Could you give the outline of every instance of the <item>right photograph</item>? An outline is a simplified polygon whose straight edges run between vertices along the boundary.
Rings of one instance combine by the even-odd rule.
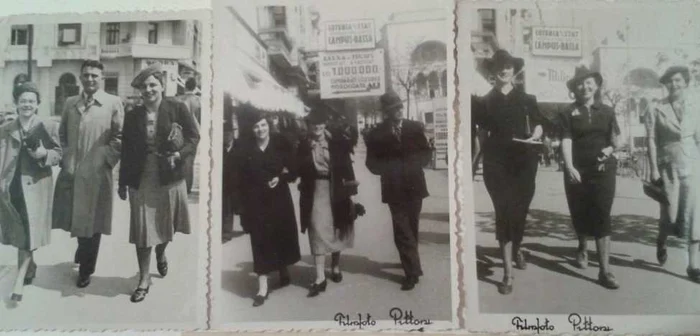
[[[466,163],[467,189],[467,221],[473,218],[473,227],[466,230],[471,243],[467,268],[468,328],[476,330],[599,331],[668,331],[669,324],[655,322],[676,321],[672,330],[697,330],[693,315],[700,314],[700,122],[700,23],[693,19],[700,13],[699,7],[679,7],[655,4],[598,3],[594,6],[581,3],[520,5],[462,1],[458,3],[458,54],[461,114],[471,127],[462,134],[472,165]]]

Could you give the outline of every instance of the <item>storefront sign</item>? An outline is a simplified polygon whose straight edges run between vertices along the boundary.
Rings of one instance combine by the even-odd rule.
[[[382,49],[339,52],[323,52],[319,53],[320,92],[322,99],[326,99],[369,96],[377,96],[383,94],[385,90],[384,53]]]
[[[568,60],[564,59],[537,59],[533,58],[526,62],[526,91],[530,94],[534,94],[539,102],[570,102],[569,91],[565,83],[573,77],[575,67],[579,64],[577,59]]]
[[[553,27],[532,27],[531,48],[532,54],[537,56],[582,57],[582,38],[581,29],[577,28]]]
[[[374,20],[368,20],[338,21],[330,21],[325,24],[325,40],[326,50],[331,51],[347,50],[366,49],[373,49],[376,47],[375,40],[375,29]]]

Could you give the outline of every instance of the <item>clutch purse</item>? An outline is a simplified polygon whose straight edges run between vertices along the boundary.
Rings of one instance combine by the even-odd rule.
[[[665,205],[669,205],[669,201],[663,189],[663,180],[659,179],[655,181],[643,181],[643,190],[646,195],[661,204]]]
[[[179,151],[184,145],[184,137],[182,131],[182,126],[177,123],[172,123],[171,129],[167,139],[170,151]]]

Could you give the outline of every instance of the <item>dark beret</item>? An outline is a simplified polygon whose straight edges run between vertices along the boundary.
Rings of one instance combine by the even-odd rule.
[[[162,65],[159,63],[155,63],[140,71],[131,83],[131,86],[135,88],[140,88],[145,80],[151,76],[155,74],[162,73],[163,71]]]

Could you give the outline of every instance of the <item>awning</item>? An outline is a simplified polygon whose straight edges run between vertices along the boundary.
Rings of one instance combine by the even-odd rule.
[[[224,79],[224,91],[229,93],[233,99],[233,104],[248,103],[261,110],[273,112],[280,111],[284,111],[289,112],[301,117],[306,115],[306,108],[302,101],[294,94],[284,88],[262,67],[244,54],[239,52],[227,62],[230,64],[224,68],[222,75]]]

